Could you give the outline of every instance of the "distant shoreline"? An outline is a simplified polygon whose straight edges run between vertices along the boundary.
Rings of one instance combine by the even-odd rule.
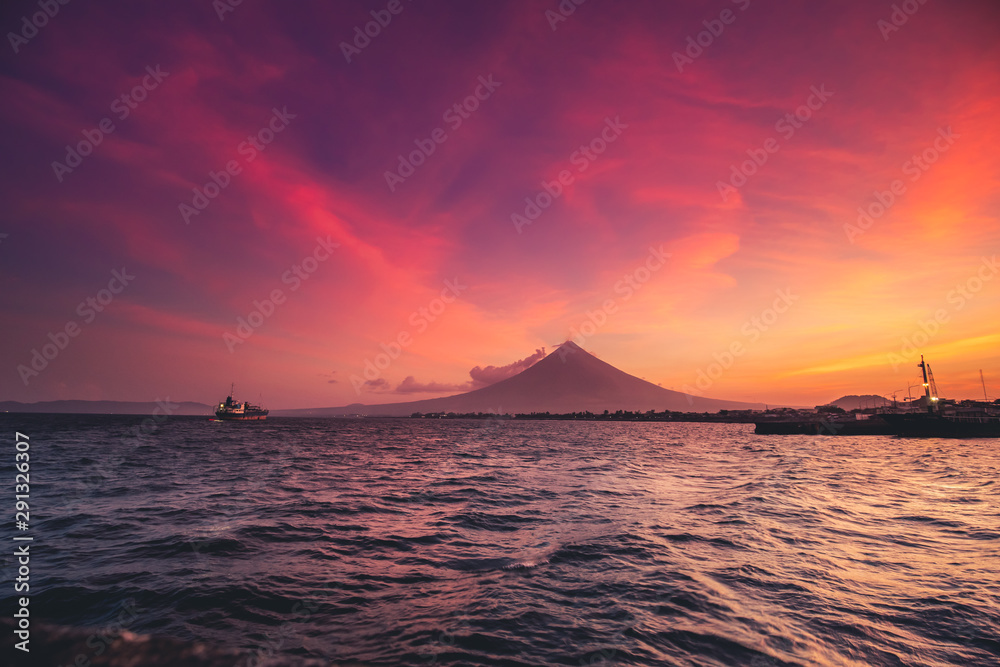
[[[664,411],[659,413],[648,411],[647,412],[618,410],[614,412],[596,413],[589,412],[553,413],[546,412],[505,414],[487,413],[414,413],[407,418],[412,419],[461,419],[511,421],[553,420],[580,421],[636,421],[659,422],[698,422],[721,423],[753,423],[763,415],[766,411],[722,411],[711,413]]]
[[[406,420],[414,419],[449,420],[544,421],[614,421],[738,423],[752,423],[764,414],[775,414],[775,411],[733,411],[716,413],[674,412],[653,413],[634,411],[617,411],[609,414],[584,412],[555,414],[546,412],[505,414],[489,413],[416,413],[408,416],[368,414],[323,415],[278,415],[260,423],[266,423],[274,419],[383,419]],[[66,416],[139,417],[148,416],[149,413],[133,412],[113,412],[19,411],[3,410],[0,414],[49,416],[58,415]],[[166,419],[179,417],[211,419],[212,413],[168,415]]]

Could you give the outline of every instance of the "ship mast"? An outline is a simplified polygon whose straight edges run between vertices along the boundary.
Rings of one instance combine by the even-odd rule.
[[[921,355],[921,362],[917,365],[922,369],[923,377],[923,386],[925,390],[925,401],[927,412],[933,412],[936,399],[936,387],[934,387],[933,396],[932,391],[933,376],[930,372],[930,367],[925,361],[923,355]]]
[[[917,365],[922,369],[923,379],[923,386],[925,390],[925,397],[929,403],[931,396],[930,386],[928,379],[927,364],[925,363],[923,355],[921,355],[921,362]]]
[[[984,380],[982,369],[980,369],[980,372],[981,382],[984,394],[984,401],[988,402],[989,401],[986,389],[985,381]]]

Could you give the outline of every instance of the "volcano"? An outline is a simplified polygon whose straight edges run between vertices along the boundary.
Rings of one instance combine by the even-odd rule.
[[[572,341],[568,341],[537,363],[516,375],[486,387],[453,396],[415,401],[373,405],[354,404],[339,408],[325,408],[272,411],[278,416],[341,416],[345,415],[406,416],[416,412],[428,413],[439,412],[472,413],[476,412],[515,413],[548,412],[553,413],[618,411],[648,411],[715,412],[720,410],[763,409],[764,405],[704,398],[666,389],[626,373],[588,353]]]

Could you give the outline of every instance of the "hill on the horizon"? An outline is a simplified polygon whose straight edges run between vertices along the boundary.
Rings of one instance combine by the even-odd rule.
[[[168,400],[163,403],[170,403],[166,408],[155,402],[105,401],[77,400],[62,400],[25,403],[14,401],[0,401],[0,412],[23,413],[85,414],[105,414],[144,415],[163,414],[166,409],[173,415],[214,415],[214,407],[205,404],[194,402],[173,403]]]
[[[449,397],[375,405],[354,404],[341,407],[271,411],[275,416],[331,416],[354,415],[406,416],[416,412],[430,413],[441,412],[471,413],[476,412],[522,413],[539,412],[564,413],[585,411],[600,412],[604,410],[714,412],[724,409],[763,409],[764,405],[706,398],[669,390],[626,373],[595,357],[572,342],[566,342],[539,362],[516,375],[489,386]]]
[[[876,395],[848,395],[837,399],[827,404],[836,406],[848,411],[858,409],[890,406],[893,402],[883,397]]]

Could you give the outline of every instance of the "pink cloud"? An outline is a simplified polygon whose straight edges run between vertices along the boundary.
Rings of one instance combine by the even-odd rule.
[[[490,365],[485,367],[477,366],[469,371],[472,381],[473,388],[485,387],[514,376],[532,366],[546,356],[545,348],[539,348],[532,355],[503,366]]]
[[[452,392],[457,393],[467,391],[470,389],[469,383],[463,384],[450,384],[434,382],[424,383],[417,382],[414,376],[407,376],[394,390],[395,393],[405,394],[412,393],[439,393]]]

